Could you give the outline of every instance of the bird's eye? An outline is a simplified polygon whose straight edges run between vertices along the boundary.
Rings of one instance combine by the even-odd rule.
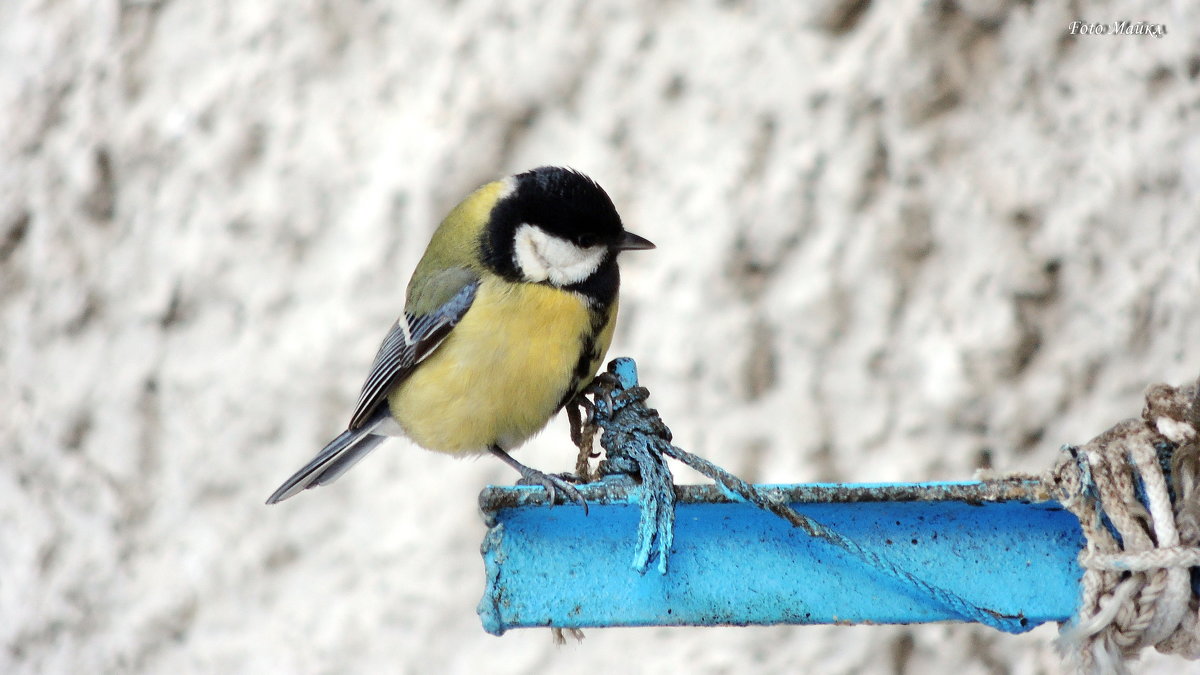
[[[577,239],[578,245],[583,248],[589,248],[593,246],[597,243],[597,236],[590,234],[582,234]]]

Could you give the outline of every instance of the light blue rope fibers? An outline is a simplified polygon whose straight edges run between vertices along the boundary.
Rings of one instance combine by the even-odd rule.
[[[1009,632],[1023,632],[1024,617],[1004,615],[978,607],[952,592],[929,583],[835,531],[802,514],[716,465],[670,444],[671,433],[654,410],[643,405],[650,392],[638,384],[636,365],[631,358],[617,358],[608,365],[609,378],[601,378],[599,387],[594,387],[595,408],[590,422],[603,430],[601,442],[607,456],[600,468],[602,474],[633,474],[634,467],[641,480],[643,498],[633,565],[640,573],[646,570],[652,557],[658,555],[658,572],[665,574],[673,536],[675,499],[673,477],[663,457],[674,458],[713,480],[734,500],[748,502],[778,516],[812,536],[823,540],[856,557],[878,572],[910,587],[917,597],[929,599],[966,621],[976,622]]]

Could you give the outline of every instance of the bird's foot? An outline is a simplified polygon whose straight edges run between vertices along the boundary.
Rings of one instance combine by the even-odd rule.
[[[597,375],[581,393],[585,395],[592,395],[595,399],[595,403],[587,402],[582,405],[587,413],[585,424],[592,425],[595,420],[598,405],[602,405],[600,412],[610,417],[613,413],[613,393],[621,390],[621,384],[619,379],[614,373],[605,372]]]
[[[587,512],[587,504],[582,495],[571,481],[572,476],[568,474],[549,474],[527,467],[527,471],[521,473],[522,478],[517,485],[542,485],[549,494],[549,500],[552,505],[556,503],[558,490],[562,492],[568,500],[577,501]]]
[[[494,446],[489,451],[517,471],[522,476],[519,485],[540,485],[544,487],[548,494],[550,505],[556,504],[557,492],[561,491],[567,499],[576,501],[584,508],[585,516],[588,510],[586,501],[578,490],[572,483],[568,474],[548,474],[532,468],[519,462],[506,452],[498,447]]]

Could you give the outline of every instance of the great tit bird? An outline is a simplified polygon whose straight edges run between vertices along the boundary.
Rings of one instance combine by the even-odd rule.
[[[617,316],[619,277],[617,254],[622,251],[655,248],[651,242],[625,230],[611,199],[595,181],[576,171],[558,167],[541,167],[484,185],[454,208],[435,232],[408,285],[405,309],[381,344],[347,428],[267,499],[271,505],[308,488],[333,482],[387,437],[402,434],[426,449],[453,454],[493,454],[519,472],[524,482],[544,485],[553,504],[556,489],[581,502],[579,492],[561,477],[543,473],[516,461],[507,453],[543,428],[551,418],[591,382],[609,346]]]

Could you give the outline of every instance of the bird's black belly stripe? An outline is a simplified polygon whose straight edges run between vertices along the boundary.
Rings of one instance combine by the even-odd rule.
[[[590,330],[581,337],[580,354],[573,371],[571,381],[558,405],[555,410],[560,410],[572,400],[581,388],[589,384],[601,354],[596,342],[598,337],[603,331],[609,317],[608,307],[599,310],[594,308],[590,312]]]

